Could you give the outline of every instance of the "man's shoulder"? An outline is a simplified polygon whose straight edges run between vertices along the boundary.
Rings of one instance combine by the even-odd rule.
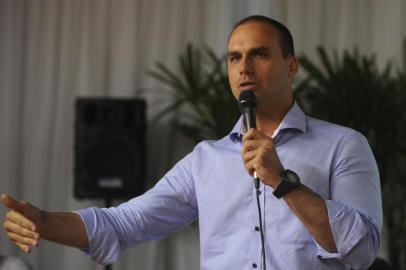
[[[355,137],[364,137],[360,132],[352,128],[341,125],[316,118],[310,116],[306,116],[307,120],[307,126],[308,130],[311,134],[315,134],[321,136],[325,136],[337,138],[341,138],[346,137],[344,138]]]
[[[192,155],[195,156],[202,156],[207,157],[207,155],[213,157],[213,155],[233,154],[236,152],[240,153],[239,152],[238,148],[236,145],[237,143],[233,141],[230,137],[230,135],[226,135],[226,136],[220,139],[216,140],[204,140],[195,145],[193,152],[192,150]]]

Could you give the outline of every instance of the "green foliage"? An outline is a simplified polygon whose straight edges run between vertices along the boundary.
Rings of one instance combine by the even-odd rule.
[[[406,199],[404,195],[406,191],[406,145],[405,141],[406,129],[406,69],[394,71],[390,62],[380,72],[374,56],[364,56],[359,54],[356,49],[352,52],[344,51],[341,57],[335,52],[331,60],[324,49],[319,46],[318,53],[321,65],[317,65],[305,56],[300,57],[301,66],[305,70],[307,77],[299,82],[295,92],[296,99],[307,114],[322,119],[356,129],[365,135],[369,142],[376,158],[380,172],[383,197],[384,217],[384,222],[387,229],[389,252],[391,262],[396,269],[406,269]]]
[[[237,103],[231,91],[228,81],[223,59],[216,56],[214,52],[209,48],[201,49],[195,48],[189,43],[186,50],[179,58],[179,74],[176,74],[163,64],[159,62],[156,65],[156,70],[147,72],[152,76],[168,86],[174,92],[174,100],[170,105],[162,110],[158,116],[158,119],[163,116],[176,111],[181,111],[173,124],[185,135],[191,138],[196,142],[205,139],[218,139],[230,132],[234,123],[237,119],[239,114]]]

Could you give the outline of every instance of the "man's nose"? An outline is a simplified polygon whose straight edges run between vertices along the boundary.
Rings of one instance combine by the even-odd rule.
[[[252,61],[248,58],[244,57],[240,63],[241,63],[240,68],[240,73],[241,75],[248,74],[252,74],[254,70],[253,69],[253,65]]]

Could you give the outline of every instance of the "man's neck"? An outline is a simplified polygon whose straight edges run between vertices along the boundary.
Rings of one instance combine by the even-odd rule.
[[[274,132],[278,127],[282,121],[293,105],[293,100],[292,103],[288,106],[282,106],[279,108],[274,108],[271,110],[264,110],[260,108],[258,109],[256,117],[257,126],[258,130],[259,130],[269,137],[273,136]]]

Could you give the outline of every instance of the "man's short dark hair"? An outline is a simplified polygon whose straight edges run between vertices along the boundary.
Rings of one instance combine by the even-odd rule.
[[[276,28],[278,32],[279,36],[279,45],[280,45],[283,57],[286,58],[289,56],[295,56],[293,38],[291,33],[286,26],[285,26],[281,23],[275,20],[265,16],[261,15],[252,15],[241,20],[235,24],[231,32],[230,37],[236,28],[239,26],[249,22],[258,22],[267,24]]]

